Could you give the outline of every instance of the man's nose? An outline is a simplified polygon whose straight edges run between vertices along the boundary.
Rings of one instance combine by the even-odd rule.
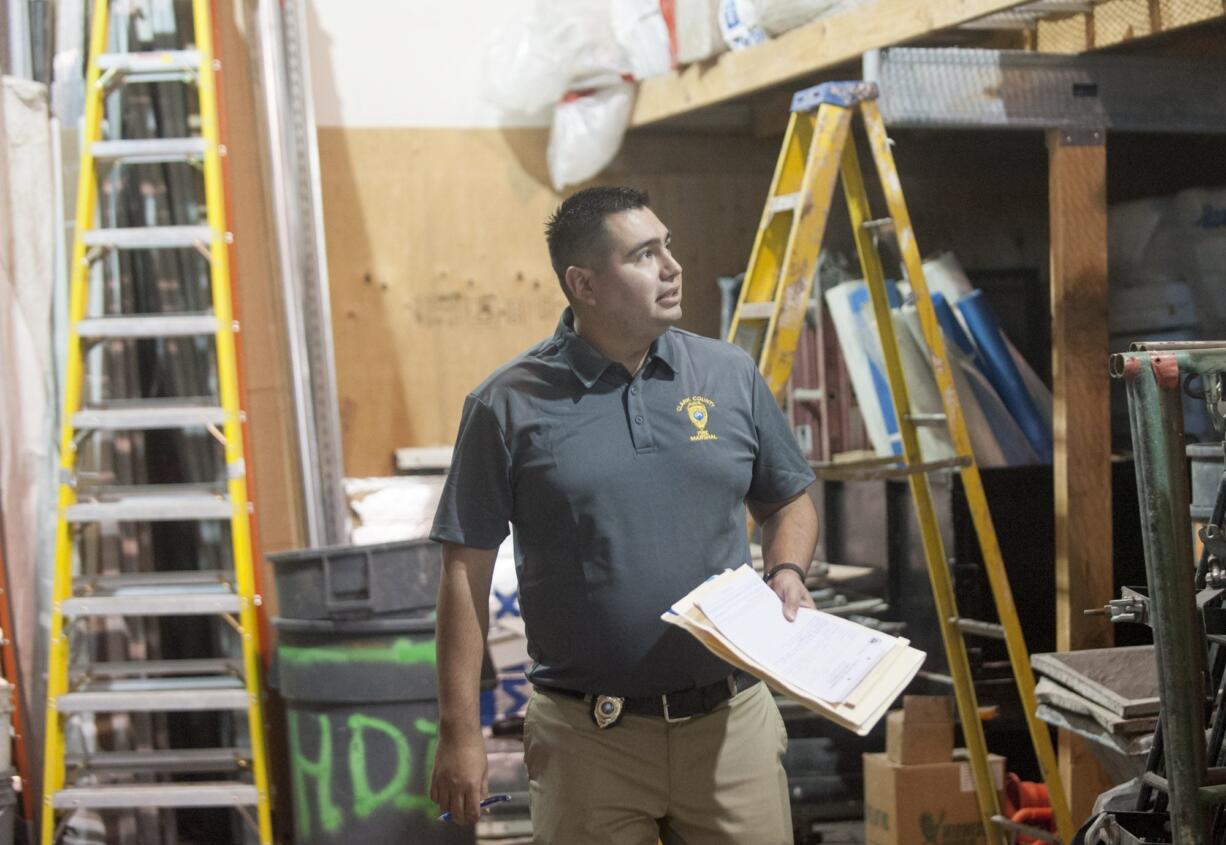
[[[671,253],[665,252],[665,261],[662,266],[663,274],[668,280],[682,274],[683,268]]]

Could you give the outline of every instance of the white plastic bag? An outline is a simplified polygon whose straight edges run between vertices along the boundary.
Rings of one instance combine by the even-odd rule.
[[[619,150],[629,121],[635,89],[632,83],[622,81],[616,84],[574,94],[558,105],[555,110],[547,152],[547,164],[552,184],[556,190],[588,180],[596,175],[611,162]]]
[[[671,69],[673,62],[672,49],[667,25],[658,0],[611,0],[611,19],[615,38],[627,55],[633,76],[640,80],[663,74]]]
[[[486,48],[485,75],[489,100],[506,111],[533,114],[557,103],[567,91],[582,85],[591,86],[616,82],[631,69],[625,52],[614,36],[609,0],[568,0],[564,3],[537,0],[529,14],[496,31]]]
[[[705,60],[728,50],[720,30],[719,22],[720,0],[675,0],[677,52],[676,59],[678,66]]]

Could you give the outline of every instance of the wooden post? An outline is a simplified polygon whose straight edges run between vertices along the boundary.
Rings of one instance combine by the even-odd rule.
[[[1056,555],[1055,559],[1057,648],[1063,650],[1111,646],[1114,635],[1103,616],[1087,617],[1082,611],[1106,605],[1113,593],[1109,404],[1106,167],[1105,131],[1051,130],[1048,134],[1054,413],[1053,417]],[[1061,730],[1059,764],[1075,822],[1086,818],[1097,795],[1109,785],[1084,740]]]

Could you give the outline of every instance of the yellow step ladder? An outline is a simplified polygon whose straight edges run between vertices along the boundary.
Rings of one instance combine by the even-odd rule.
[[[908,478],[920,526],[926,561],[976,789],[979,811],[989,843],[1002,841],[1024,831],[1001,815],[963,636],[967,634],[1000,638],[1005,642],[1033,747],[1049,791],[1060,840],[1069,844],[1075,834],[1048,729],[1036,716],[1035,682],[987,502],[952,377],[951,367],[921,266],[920,255],[877,101],[877,85],[864,82],[834,82],[801,91],[794,96],[790,120],[727,339],[753,355],[777,400],[784,394],[810,299],[836,182],[841,173],[854,239],[871,300],[902,444],[902,455],[873,462],[878,470],[894,465]],[[934,507],[927,472],[958,467],[999,619],[1000,625],[960,618]],[[873,242],[876,233],[893,230],[911,288],[944,407],[944,414],[911,413],[880,257]],[[890,217],[873,219],[850,124],[855,110],[861,113]],[[916,430],[920,425],[940,425],[948,428],[955,452],[954,459],[923,463]]]
[[[273,843],[261,697],[258,621],[228,256],[210,0],[192,0],[193,44],[181,49],[152,52],[108,52],[109,0],[93,0],[71,280],[48,678],[41,829],[42,845],[55,842],[75,810],[107,811],[213,807],[235,809],[266,845]],[[121,433],[188,429],[210,432],[224,447],[212,481],[201,484],[102,486],[77,467],[82,445],[91,437],[106,445]],[[88,350],[103,345],[207,343],[212,338],[216,395],[186,398],[113,397],[93,402],[85,389]],[[105,280],[104,259],[118,252],[194,249],[206,258],[211,309],[202,311],[91,314],[91,284]],[[146,163],[195,165],[203,169],[203,218],[192,225],[100,228],[99,179],[116,168]],[[230,628],[237,635],[207,659],[94,662],[76,645],[92,624],[118,624],[121,619],[157,619],[174,616],[213,617],[218,641]],[[183,569],[180,561],[155,561],[154,571],[100,573],[97,537],[103,526],[150,526],[170,522],[229,527],[229,543],[222,542],[218,570]],[[207,713],[226,726],[220,748],[160,747],[171,733],[158,729],[153,748],[68,751],[64,732],[69,720],[107,714]],[[191,137],[127,139],[102,137],[107,98],[117,87],[159,84],[195,85],[200,135]]]

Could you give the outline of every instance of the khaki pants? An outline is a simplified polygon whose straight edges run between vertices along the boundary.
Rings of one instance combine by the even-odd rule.
[[[786,777],[781,762],[787,740],[781,716],[766,685],[759,682],[709,713],[672,725],[659,718],[627,714],[617,726],[600,731],[592,721],[589,704],[575,698],[535,691],[529,701],[525,724],[525,756],[530,778],[530,800],[535,845],[656,845],[658,839],[666,845],[791,845],[793,840]]]

